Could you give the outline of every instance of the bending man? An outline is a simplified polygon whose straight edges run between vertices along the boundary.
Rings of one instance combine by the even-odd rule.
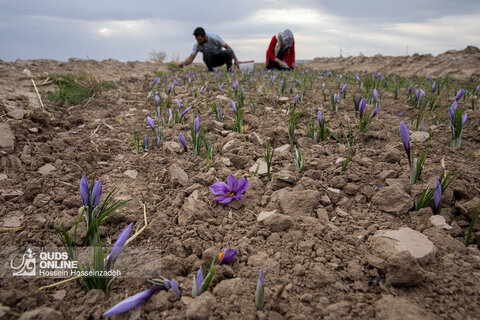
[[[193,36],[194,35],[198,43],[194,44],[192,52],[189,57],[179,64],[180,69],[181,68],[192,63],[199,51],[203,53],[203,60],[209,71],[213,71],[213,68],[226,64],[227,70],[231,70],[232,58],[238,69],[238,60],[232,48],[221,39],[218,35],[210,33],[206,33],[202,27],[199,27],[194,30]]]

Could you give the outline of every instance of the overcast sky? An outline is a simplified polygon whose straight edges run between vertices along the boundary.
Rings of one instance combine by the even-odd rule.
[[[169,1],[140,0],[134,1],[114,0],[0,0],[0,59],[5,60],[44,58],[63,60],[73,57],[101,60],[111,58],[123,61],[134,60],[147,60],[152,51],[166,51],[169,60],[177,54],[183,61],[190,53],[195,40],[192,33],[196,26],[202,26],[209,32],[218,34],[233,48],[240,60],[265,61],[265,52],[273,35],[287,28],[293,31],[295,38],[297,59],[311,59],[317,57],[338,57],[342,51],[343,56],[371,55],[404,55],[416,53],[429,53],[436,55],[451,49],[462,50],[468,45],[480,46],[480,0],[403,0],[399,1],[371,0],[316,1],[312,0],[247,0],[225,1],[202,0],[190,1],[175,0]],[[200,52],[196,61],[202,61]]]

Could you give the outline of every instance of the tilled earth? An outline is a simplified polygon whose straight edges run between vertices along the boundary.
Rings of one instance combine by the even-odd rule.
[[[278,91],[269,92],[269,74],[264,84],[246,90],[247,96],[256,98],[257,114],[245,105],[246,134],[231,131],[230,97],[220,92],[214,76],[198,71],[196,79],[209,88],[195,97],[185,86],[177,85],[172,102],[178,97],[184,106],[194,105],[183,124],[164,124],[164,137],[157,148],[151,144],[148,152],[135,153],[132,131],[152,137],[145,117],[151,116],[158,126],[153,100],[146,100],[156,70],[173,77],[165,66],[138,62],[122,63],[111,60],[99,62],[72,59],[67,62],[41,60],[0,62],[0,101],[3,142],[11,130],[15,145],[4,147],[1,156],[0,189],[0,239],[2,262],[0,285],[0,314],[12,319],[96,318],[120,300],[151,287],[147,279],[154,277],[175,277],[184,295],[180,301],[173,292],[158,292],[138,308],[118,317],[127,319],[257,319],[476,319],[480,313],[480,224],[477,219],[469,248],[463,244],[476,205],[480,202],[479,111],[471,111],[468,100],[459,100],[468,113],[460,148],[451,146],[446,107],[440,108],[443,120],[437,124],[431,117],[426,117],[424,129],[432,138],[417,132],[411,142],[418,151],[430,146],[419,184],[410,187],[407,159],[397,131],[402,120],[410,127],[410,118],[418,112],[406,101],[407,89],[401,88],[400,100],[393,100],[393,92],[379,89],[383,96],[381,111],[368,132],[360,134],[352,148],[331,139],[315,143],[307,133],[307,117],[300,118],[296,134],[297,143],[305,153],[305,171],[300,174],[296,171],[288,135],[287,110],[297,92],[287,93],[288,99],[278,99]],[[144,203],[149,225],[120,255],[116,267],[125,274],[113,280],[107,297],[101,290],[87,291],[81,282],[73,281],[40,291],[40,287],[61,280],[37,277],[13,277],[10,262],[16,251],[61,246],[55,230],[62,222],[71,229],[82,205],[78,184],[83,173],[90,180],[101,178],[105,195],[117,187],[117,199],[134,198],[101,228],[106,243],[111,243],[127,224],[134,222],[137,230],[143,226]],[[53,104],[45,98],[57,86],[43,82],[53,73],[82,73],[87,71],[104,80],[117,81],[117,89],[99,92],[80,105]],[[340,99],[339,114],[334,112],[319,90],[308,91],[298,107],[316,114],[321,109],[330,129],[347,131],[347,123],[356,124],[352,99],[356,89],[352,84],[347,99]],[[447,170],[460,173],[441,198],[444,224],[435,222],[431,208],[410,211],[424,185],[433,186],[442,172],[442,157]],[[207,136],[216,143],[213,168],[205,172],[205,152],[195,159],[190,147],[186,154],[177,139],[180,131],[187,135],[191,121],[198,112]],[[205,268],[223,248],[238,249],[238,256],[228,264],[219,266],[208,291],[196,298],[190,297],[193,276],[201,265]],[[244,198],[225,206],[215,203],[208,187],[215,182],[224,181],[229,174],[248,178],[249,185]],[[275,147],[271,182],[261,169],[255,175],[256,161],[263,159],[267,141]],[[255,287],[260,267],[265,271],[265,311],[257,311],[254,304]],[[223,106],[225,122],[217,122],[205,103]],[[415,250],[405,252],[395,234],[406,234]],[[43,111],[29,76],[24,69],[29,69],[45,104]],[[340,174],[342,164],[349,154],[355,154],[344,173]],[[453,102],[453,88],[445,101]],[[241,80],[242,74],[236,73],[229,77]],[[191,69],[180,74],[195,74]],[[326,84],[333,87],[334,79]]]

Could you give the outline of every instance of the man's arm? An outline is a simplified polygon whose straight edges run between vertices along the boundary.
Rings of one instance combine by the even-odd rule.
[[[225,43],[225,49],[232,50],[233,57],[234,61],[234,63],[238,69],[239,67],[239,63],[237,58],[233,50],[229,45]]]
[[[187,57],[184,61],[179,64],[179,67],[182,68],[187,65],[191,64],[195,58],[196,55],[192,53],[189,57]]]

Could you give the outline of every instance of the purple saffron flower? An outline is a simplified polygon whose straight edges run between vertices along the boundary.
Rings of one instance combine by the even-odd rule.
[[[466,112],[462,117],[462,129],[465,124],[468,116],[468,115]]]
[[[255,301],[256,308],[259,310],[263,310],[264,300],[264,278],[263,269],[261,269],[259,273],[259,275],[256,288]]]
[[[227,185],[223,182],[217,182],[210,186],[211,192],[215,195],[222,195],[219,197],[217,197],[211,200],[217,201],[222,204],[226,204],[230,203],[234,199],[239,199],[243,198],[244,194],[243,194],[246,190],[248,186],[248,180],[245,178],[241,178],[237,180],[231,173],[227,178]]]
[[[232,99],[231,102],[231,106],[234,113],[237,114],[237,111],[235,103]]]
[[[374,118],[378,113],[380,110],[380,108],[376,107],[374,110],[370,120]]]
[[[339,94],[343,94],[346,90],[348,86],[348,84],[346,84],[342,86],[341,93]]]
[[[204,86],[202,86],[199,91],[199,93],[202,93],[203,89],[204,91]]]
[[[432,85],[432,93],[434,93],[436,89],[436,80]]]
[[[156,292],[160,290],[165,290],[164,286],[159,286],[141,292],[134,295],[118,303],[111,308],[102,315],[104,317],[116,315],[127,311],[135,307],[139,306],[142,302],[146,300]]]
[[[224,93],[225,93],[225,89],[224,91],[223,86],[225,84],[222,83],[219,88],[219,92],[220,91]]]
[[[91,196],[90,203],[93,207],[98,207],[100,200],[102,196],[102,182],[100,178],[95,184],[92,190]]]
[[[319,125],[321,128],[322,122],[322,114],[321,110],[318,110],[318,114],[317,115]]]
[[[131,223],[119,234],[107,260],[106,268],[107,272],[113,265],[118,256],[121,252],[123,249],[131,231],[133,224],[134,223]]]
[[[336,105],[338,103],[339,95],[340,94],[335,93],[334,96],[334,104]]]
[[[434,194],[434,213],[437,214],[440,206],[440,202],[442,193],[440,179],[437,178]]]
[[[147,116],[147,121],[149,125],[152,129],[153,131],[157,130],[155,128],[155,125],[153,119],[151,117]]]
[[[296,107],[299,97],[298,93],[294,98],[294,107]]]
[[[186,153],[187,151],[187,143],[185,138],[183,134],[182,133],[181,131],[179,134],[179,138],[180,142],[182,145],[185,151]]]
[[[225,248],[223,252],[220,253],[218,258],[218,262],[220,265],[226,263],[236,257],[238,250],[233,249],[229,249]]]
[[[203,291],[202,292],[202,287],[204,280],[204,278],[202,266],[201,265],[197,273],[196,281],[194,284],[194,288],[193,296],[197,296],[201,294]]]
[[[378,100],[378,90],[375,88],[374,87],[373,96],[376,103]]]
[[[421,93],[423,97],[424,95],[424,98],[426,98],[426,94],[425,94],[424,90],[420,89],[420,93]]]
[[[193,106],[190,106],[186,108],[181,114],[180,118],[183,118],[184,116]]]
[[[220,106],[217,106],[217,113],[219,117],[219,119],[221,122],[223,118],[223,114],[221,109]]]
[[[169,283],[172,290],[176,293],[179,298],[181,297],[181,293],[179,289],[175,279],[173,278],[172,278]]]
[[[82,201],[85,207],[87,207],[89,203],[88,203],[89,201],[88,200],[90,192],[88,182],[85,176],[83,174],[80,183],[80,190]]]
[[[399,116],[403,115],[403,112],[402,112],[395,114],[395,116]]]
[[[409,93],[410,95],[413,89],[413,85],[410,85],[408,88]]]
[[[179,98],[177,98],[177,104],[179,111],[181,108],[181,102]]]
[[[420,90],[416,89],[415,94],[415,100],[418,101],[419,99],[419,91]]]
[[[474,95],[475,94],[480,90],[480,84],[479,84],[474,91]]]
[[[172,109],[170,108],[168,109],[169,115],[168,123],[170,123],[173,118]]]
[[[464,93],[464,89],[462,87],[457,93],[455,100],[457,101],[461,99]]]
[[[149,151],[147,149],[148,141],[147,137],[145,134],[144,141],[144,150],[147,151]]]
[[[153,85],[152,86],[156,84],[159,80],[159,78],[157,77],[155,77],[153,83]]]
[[[359,83],[360,82],[360,78],[358,72],[356,75],[356,79]]]
[[[172,92],[173,84],[174,83],[170,82],[167,89],[167,94],[170,94]]]
[[[195,120],[195,129],[196,135],[198,135],[200,128],[200,119],[198,115]]]
[[[156,91],[155,94],[155,98],[156,106],[158,107],[159,106],[159,102],[160,98],[159,99],[158,91]]]
[[[325,87],[325,83],[323,81],[322,83],[322,89],[326,88]]]
[[[405,151],[406,151],[410,169],[411,169],[411,165],[410,148],[410,135],[408,127],[407,127],[403,121],[402,121],[400,125],[400,135]]]
[[[366,107],[366,101],[363,97],[359,104],[358,110],[359,118],[361,119],[363,115],[364,111]]]

